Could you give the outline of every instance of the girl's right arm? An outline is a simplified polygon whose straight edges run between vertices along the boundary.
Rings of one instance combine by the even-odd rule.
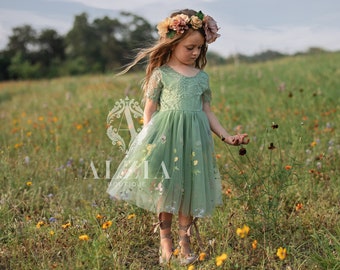
[[[144,110],[143,121],[144,126],[149,122],[153,114],[157,109],[158,105],[155,102],[148,98],[146,98]]]

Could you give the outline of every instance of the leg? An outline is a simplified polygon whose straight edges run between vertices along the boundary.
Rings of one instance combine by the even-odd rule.
[[[184,216],[180,211],[178,219],[179,223],[179,243],[181,250],[181,264],[186,265],[188,265],[194,262],[197,258],[197,256],[191,252],[190,243],[190,235],[188,231],[192,225],[193,219],[191,216]]]
[[[172,218],[173,214],[163,212],[159,214],[159,218],[160,224],[159,222],[160,230],[160,264],[164,264],[168,263],[171,257],[173,250],[172,237],[171,232]]]

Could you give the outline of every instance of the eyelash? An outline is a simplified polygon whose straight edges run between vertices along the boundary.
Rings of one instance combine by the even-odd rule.
[[[186,49],[188,50],[193,50],[195,48],[190,48],[192,47],[188,48]],[[197,48],[200,50],[203,48],[201,46]]]

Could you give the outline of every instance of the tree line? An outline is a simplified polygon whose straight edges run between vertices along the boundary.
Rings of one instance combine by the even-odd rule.
[[[155,40],[155,27],[143,18],[130,13],[122,12],[120,19],[116,18],[112,19],[106,16],[102,18],[94,19],[93,22],[89,22],[88,14],[85,13],[75,16],[72,28],[66,35],[60,35],[56,30],[48,28],[38,32],[29,25],[25,25],[13,28],[6,47],[4,50],[0,51],[0,80],[26,79],[31,78],[43,78],[91,73],[103,73],[122,66],[131,61],[131,54],[134,49],[141,46],[147,46]]]
[[[13,28],[5,49],[0,52],[0,81],[7,80],[49,78],[63,76],[68,76],[92,73],[100,73],[111,72],[122,67],[132,60],[134,49],[147,46],[154,42],[157,37],[156,28],[145,19],[132,13],[122,12],[119,18],[112,19],[108,17],[98,18],[89,23],[88,13],[76,14],[71,30],[64,36],[59,34],[56,30],[49,28],[38,31],[27,25],[20,26]],[[269,60],[286,56],[280,53],[269,50],[253,56],[248,56],[240,54],[224,58],[215,52],[209,52],[207,56],[210,64],[225,64],[239,62],[255,62]],[[317,48],[312,48],[312,52],[324,50]]]

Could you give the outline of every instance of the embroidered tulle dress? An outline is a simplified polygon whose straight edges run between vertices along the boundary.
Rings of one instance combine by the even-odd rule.
[[[180,211],[185,215],[191,215],[195,217],[203,217],[211,214],[216,205],[221,204],[221,189],[220,176],[215,159],[212,135],[207,117],[202,108],[203,102],[210,102],[211,98],[208,75],[203,71],[199,71],[194,77],[186,77],[166,65],[154,70],[147,91],[146,96],[159,104],[159,110],[155,112],[149,122],[135,138],[110,183],[107,191],[114,199],[123,200],[155,213],[166,212],[176,214]]]

